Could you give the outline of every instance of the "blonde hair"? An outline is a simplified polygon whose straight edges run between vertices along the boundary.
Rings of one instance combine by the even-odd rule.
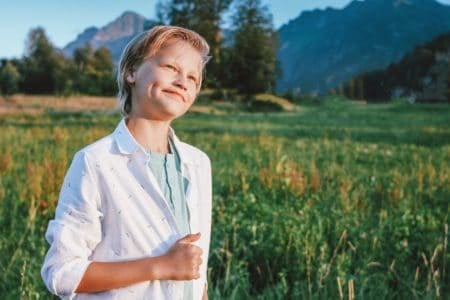
[[[202,58],[204,67],[210,58],[209,54],[209,46],[205,39],[197,33],[188,29],[176,26],[168,26],[163,25],[156,26],[149,30],[139,34],[128,43],[123,52],[120,60],[117,74],[118,94],[118,99],[120,108],[122,115],[126,116],[130,113],[132,108],[131,97],[131,85],[127,80],[127,76],[138,68],[145,59],[155,56],[167,42],[176,40],[186,42],[199,52]],[[202,78],[202,74],[198,88],[200,89]]]

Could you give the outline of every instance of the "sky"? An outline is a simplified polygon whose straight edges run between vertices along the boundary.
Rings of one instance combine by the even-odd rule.
[[[112,21],[125,11],[130,10],[138,13],[149,19],[156,19],[155,8],[156,0],[116,0],[112,1],[102,0],[16,0],[10,1],[4,0],[0,7],[0,58],[20,58],[23,54],[27,35],[30,29],[40,26],[44,28],[51,42],[57,47],[61,48],[73,40],[88,27],[92,26],[101,27]],[[262,0],[263,4],[267,5],[272,14],[275,28],[277,28],[298,16],[303,10],[323,9],[327,7],[342,8],[352,1],[348,0]],[[450,5],[450,0],[439,0],[439,2]]]

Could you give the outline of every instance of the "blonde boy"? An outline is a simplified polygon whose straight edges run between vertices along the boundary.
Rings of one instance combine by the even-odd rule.
[[[206,299],[206,272],[211,230],[211,173],[210,162],[206,154],[194,147],[179,141],[170,126],[171,122],[185,113],[192,105],[200,89],[204,65],[208,59],[209,46],[203,38],[193,31],[173,26],[158,26],[134,38],[126,48],[122,56],[118,72],[119,102],[124,117],[113,133],[77,152],[67,173],[61,191],[54,219],[49,222],[46,237],[50,245],[41,273],[45,283],[51,292],[63,298],[89,299]]]

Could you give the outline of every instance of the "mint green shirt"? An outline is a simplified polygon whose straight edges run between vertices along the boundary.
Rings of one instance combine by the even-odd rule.
[[[173,213],[180,233],[184,236],[191,233],[189,222],[189,213],[186,201],[186,196],[187,181],[183,176],[181,170],[181,162],[178,153],[170,139],[169,142],[171,153],[165,154],[151,151],[147,151],[150,158],[148,164],[157,181],[159,186]],[[184,300],[192,299],[193,293],[192,287],[193,289],[192,281],[186,281],[184,288]]]

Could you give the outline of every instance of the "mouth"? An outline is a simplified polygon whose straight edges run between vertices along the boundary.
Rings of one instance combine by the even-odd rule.
[[[163,92],[173,95],[178,96],[184,103],[185,101],[185,100],[184,96],[180,93],[176,91],[172,90],[163,90]]]

